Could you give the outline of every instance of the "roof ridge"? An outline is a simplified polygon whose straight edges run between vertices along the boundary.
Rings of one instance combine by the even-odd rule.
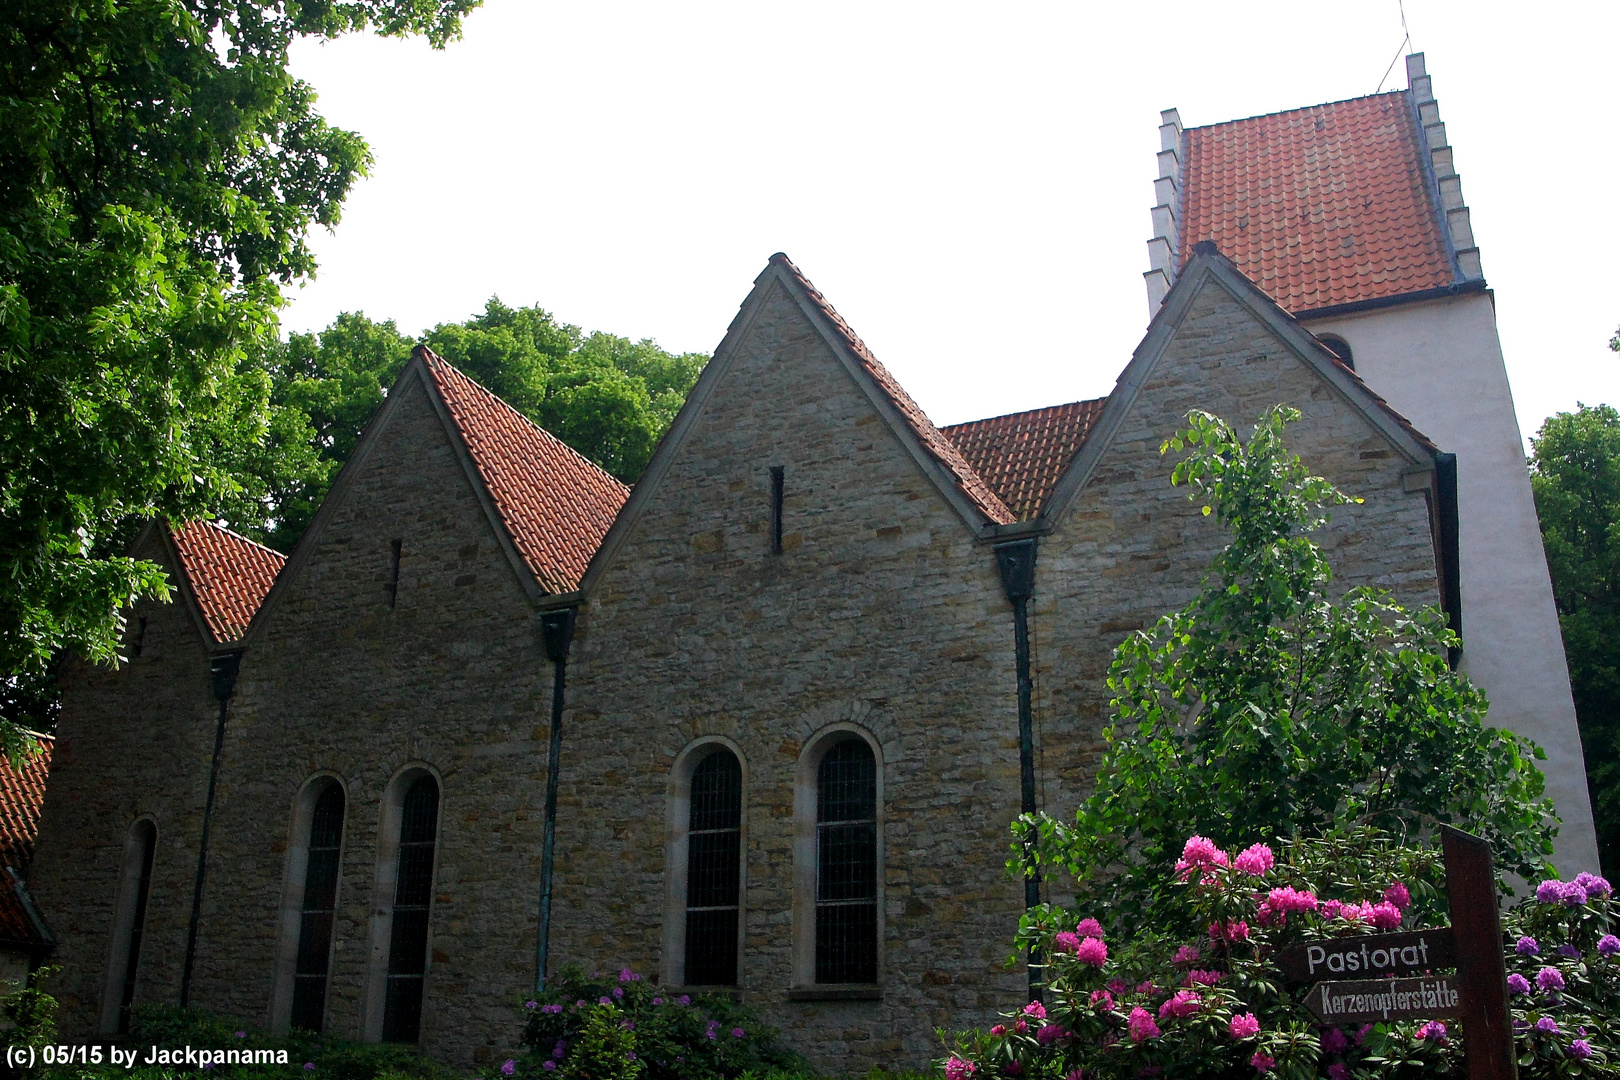
[[[1020,416],[1081,405],[1091,404],[1106,401],[1109,395],[1103,395],[1096,398],[1082,399],[1021,410],[939,426],[939,430],[943,433],[973,425]]]
[[[861,364],[911,428],[925,450],[954,476],[958,488],[987,519],[998,524],[1009,524],[1018,518],[996,492],[978,473],[949,439],[941,431],[823,295],[785,253],[777,252],[770,257],[770,264],[779,266],[788,273],[832,326],[850,352]]]
[[[1353,96],[1284,109],[1234,118],[1214,123],[1183,127],[1183,132],[1198,131],[1256,120],[1304,112],[1314,109],[1410,93],[1407,88],[1379,93]]]
[[[243,535],[227,527],[206,519],[195,519],[182,524],[199,524],[208,526],[241,542],[259,549],[283,561],[288,557],[278,550]]]

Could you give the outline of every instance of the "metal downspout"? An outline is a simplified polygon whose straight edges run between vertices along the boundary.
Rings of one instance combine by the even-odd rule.
[[[211,823],[226,727],[229,701],[233,695],[242,653],[234,652],[213,656],[210,662],[213,694],[219,703],[216,733],[203,814],[197,865],[180,990],[179,1004],[183,1009],[189,1005],[200,922],[200,909],[204,889]]]
[[[546,612],[541,615],[541,631],[547,658],[553,664],[554,678],[552,696],[547,783],[543,833],[542,878],[537,944],[536,993],[543,992],[548,969],[554,869],[555,829],[558,796],[562,725],[565,696],[567,660],[574,631],[576,610],[571,608],[558,611]]]
[[[1037,809],[1033,740],[1032,685],[1027,604],[1033,592],[1037,540],[1030,538],[998,545],[994,548],[1005,592],[1013,607],[1020,744],[1021,814],[1033,814]],[[1032,947],[1028,957],[1029,988],[1032,1000],[1038,999],[1042,981],[1037,973],[1041,965],[1040,952]],[[1039,873],[1032,870],[1025,877],[1025,910],[1039,905]]]

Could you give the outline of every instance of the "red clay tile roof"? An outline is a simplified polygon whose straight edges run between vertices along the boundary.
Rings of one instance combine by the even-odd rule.
[[[242,637],[286,560],[282,554],[209,522],[195,521],[169,529],[188,582],[216,643],[222,644]]]
[[[49,735],[35,735],[41,752],[26,761],[20,769],[14,767],[0,755],[0,865],[7,865],[25,872],[31,862],[41,808],[44,797],[54,740]]]
[[[1179,263],[1185,264],[1198,241],[1211,240],[1245,274],[1292,314],[1347,303],[1406,294],[1453,284],[1454,272],[1419,153],[1422,146],[1407,92],[1399,91],[1185,130],[1183,137],[1183,193]]]
[[[1064,472],[1085,441],[1108,399],[1102,398],[1065,404],[943,427],[942,432],[1021,521],[1038,516]]]
[[[955,445],[945,437],[817,289],[785,254],[777,253],[769,260],[788,272],[838,333],[844,345],[864,368],[890,400],[926,450],[952,475],[961,491],[988,521],[1006,525],[1017,519],[997,494],[975,471]]]
[[[627,487],[423,346],[416,352],[425,362],[513,542],[544,590],[552,594],[577,590],[591,558],[630,493]]]

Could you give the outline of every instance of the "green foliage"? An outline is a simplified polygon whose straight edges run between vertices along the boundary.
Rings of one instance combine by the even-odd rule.
[[[0,1012],[11,1027],[5,1034],[6,1041],[13,1046],[39,1047],[51,1044],[56,1040],[57,1032],[55,1017],[58,1006],[57,1000],[42,989],[42,983],[61,970],[59,966],[44,966],[33,972],[20,984],[0,998]]]
[[[295,4],[177,0],[85,4],[75,0],[32,0],[0,7],[0,76],[6,88],[6,117],[0,131],[0,573],[0,672],[37,674],[63,649],[98,662],[117,662],[124,608],[138,598],[167,598],[168,585],[157,566],[120,557],[112,540],[132,516],[199,517],[258,496],[237,479],[273,436],[288,436],[297,419],[275,415],[260,356],[272,339],[281,286],[313,271],[308,229],[337,222],[343,198],[371,160],[360,136],[331,127],[314,111],[315,93],[287,72],[287,52],[294,39],[371,28],[383,34],[422,33],[442,45],[477,0],[329,0]]]
[[[526,1020],[523,1042],[529,1049],[523,1068],[525,1076],[593,1077],[646,1075],[651,1080],[729,1080],[740,1076],[772,1074],[803,1067],[797,1056],[780,1045],[774,1032],[737,1001],[723,994],[668,997],[628,968],[611,977],[586,976],[577,965],[569,965],[550,977],[545,995],[524,1004]],[[630,1051],[636,1054],[631,1071],[611,1074],[607,1069],[620,1067]]]
[[[1603,870],[1609,876],[1620,876],[1620,478],[1620,412],[1608,405],[1584,406],[1548,418],[1532,441],[1531,478],[1566,654],[1587,767]]]
[[[651,341],[634,342],[600,332],[587,335],[536,306],[512,308],[492,297],[482,313],[460,323],[442,323],[423,336],[423,342],[521,412],[621,480],[635,482],[708,358],[702,354],[670,354]],[[344,313],[319,334],[294,334],[270,355],[271,401],[285,425],[267,436],[264,456],[244,468],[251,496],[225,512],[234,528],[288,551],[308,524],[337,471],[352,452],[364,428],[409,357],[414,344],[392,321],[375,322],[360,313]]]
[[[1330,601],[1330,568],[1309,533],[1327,518],[1322,508],[1350,501],[1286,449],[1282,434],[1298,411],[1279,406],[1264,413],[1247,442],[1217,417],[1197,411],[1163,449],[1188,452],[1171,473],[1232,533],[1191,603],[1119,645],[1108,678],[1114,716],[1094,793],[1082,803],[1072,827],[1040,814],[1018,823],[1015,866],[1029,857],[1072,873],[1084,898],[1108,898],[1114,917],[1128,921],[1156,903],[1186,833],[1309,837],[1349,823],[1372,823],[1400,832],[1414,832],[1444,821],[1490,838],[1501,864],[1529,878],[1552,850],[1551,803],[1542,799],[1543,779],[1531,761],[1540,751],[1514,734],[1484,725],[1486,702],[1480,691],[1446,665],[1447,648],[1456,643],[1439,609],[1405,611],[1382,589],[1358,588]]]
[[[1184,867],[1165,878],[1162,902],[1151,921],[1128,923],[1120,935],[1084,941],[1095,929],[1054,908],[1040,909],[1025,936],[1048,956],[1044,1002],[1010,1014],[997,1026],[956,1036],[944,1068],[948,1080],[1054,1080],[1079,1074],[1091,1080],[1124,1080],[1144,1076],[1236,1080],[1264,1075],[1286,1080],[1388,1080],[1464,1073],[1458,1030],[1427,1029],[1424,1018],[1342,1027],[1324,1026],[1302,1005],[1310,986],[1290,984],[1275,959],[1297,943],[1446,924],[1444,869],[1437,852],[1367,827],[1283,842],[1279,855],[1257,844],[1236,858],[1195,836],[1182,849]],[[1507,916],[1506,963],[1530,988],[1510,997],[1522,1076],[1529,1080],[1559,1076],[1620,1077],[1620,942],[1610,938],[1618,908],[1607,882],[1588,881],[1577,902],[1531,900]],[[1547,992],[1536,985],[1543,967],[1556,971],[1565,989]],[[1521,932],[1535,935],[1534,955],[1514,944]],[[1255,1021],[1250,1028],[1232,1026],[1240,1015]]]

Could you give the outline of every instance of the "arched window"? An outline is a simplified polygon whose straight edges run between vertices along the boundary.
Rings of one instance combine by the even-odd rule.
[[[130,1010],[136,989],[156,851],[156,829],[152,819],[142,818],[134,823],[126,839],[108,967],[108,984],[105,992],[101,1025],[104,1030],[127,1034]]]
[[[816,862],[814,979],[816,983],[875,983],[877,979],[877,769],[873,751],[863,739],[849,738],[836,742],[819,761],[816,782]]]
[[[346,798],[341,784],[330,780],[315,800],[309,825],[290,1018],[290,1026],[319,1033],[323,1026],[337,895]]]
[[[1351,370],[1355,369],[1353,354],[1350,346],[1343,338],[1332,334],[1319,335],[1320,341]]]
[[[388,1042],[412,1043],[419,1039],[427,958],[429,919],[437,834],[439,787],[433,776],[424,773],[417,776],[406,789],[400,807],[400,824],[390,924],[388,957],[381,1038]]]
[[[722,746],[704,757],[693,772],[690,782],[683,982],[688,985],[736,985],[739,900],[739,877],[742,794],[742,770],[737,757]]]

